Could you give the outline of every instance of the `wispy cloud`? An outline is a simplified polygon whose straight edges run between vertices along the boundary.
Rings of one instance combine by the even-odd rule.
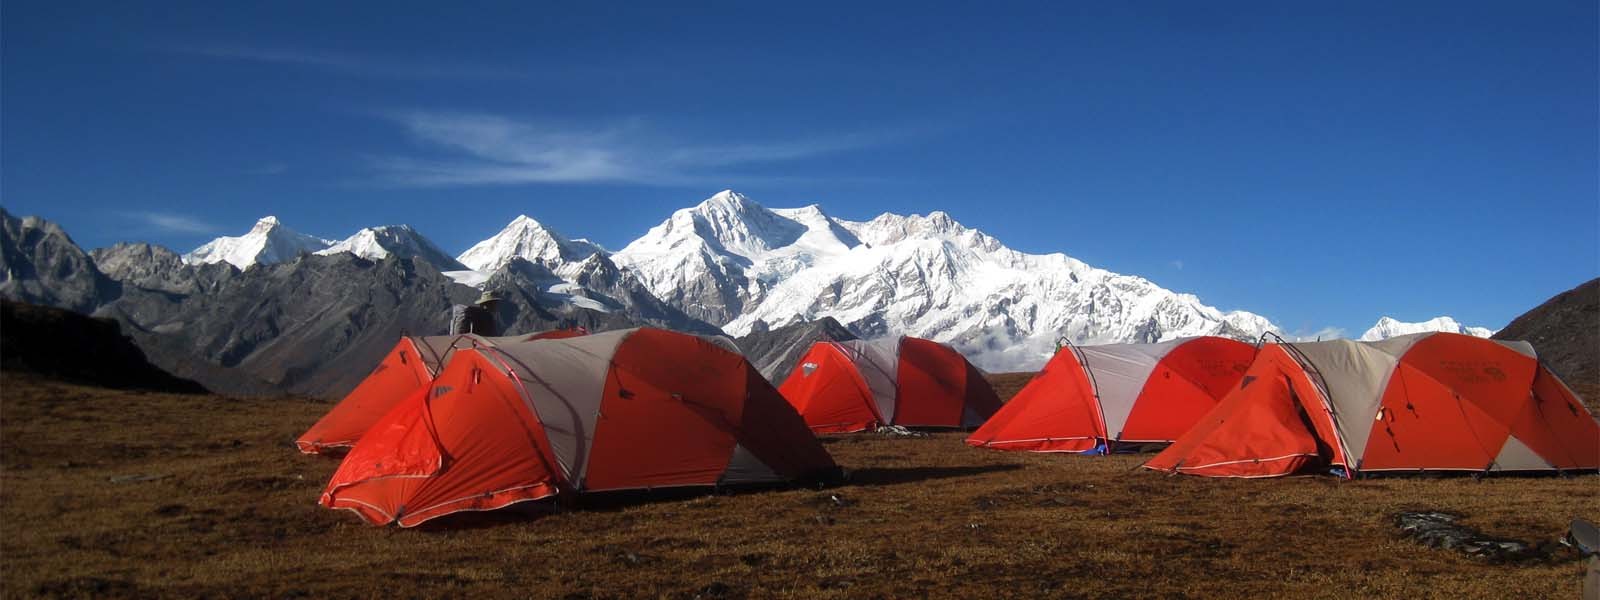
[[[260,176],[279,175],[287,172],[289,169],[288,165],[281,163],[266,163],[245,168],[242,172],[247,175],[256,175]]]
[[[425,146],[444,151],[443,157],[389,156],[373,157],[372,163],[383,183],[411,186],[443,186],[546,183],[621,182],[670,185],[772,178],[739,173],[739,169],[789,162],[895,143],[917,134],[912,131],[882,131],[813,136],[791,140],[711,142],[700,140],[689,141],[660,134],[640,119],[627,119],[589,128],[566,127],[493,115],[423,112],[384,114]]]
[[[435,62],[409,60],[405,61],[329,51],[230,45],[190,45],[173,47],[173,51],[215,59],[300,66],[361,76],[398,79],[518,79],[529,75],[524,71],[470,64],[447,64]]]
[[[1173,260],[1168,263],[1173,269],[1178,270],[1184,270],[1184,262],[1181,260]]]
[[[220,228],[192,216],[169,213],[143,211],[123,212],[122,215],[147,227],[166,233],[201,234],[208,234],[217,232]]]

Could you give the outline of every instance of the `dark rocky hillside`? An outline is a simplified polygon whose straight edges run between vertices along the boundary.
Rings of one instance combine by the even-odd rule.
[[[1541,360],[1573,387],[1588,391],[1600,386],[1600,277],[1555,296],[1537,307],[1518,317],[1494,335],[1495,339],[1528,341],[1534,346]]]
[[[736,344],[754,366],[775,385],[780,385],[793,369],[799,360],[815,342],[824,340],[843,341],[857,339],[856,335],[830,316],[819,320],[792,324],[775,329],[758,328],[747,335],[736,340]]]
[[[196,382],[174,376],[150,364],[143,353],[129,337],[123,335],[116,320],[89,317],[67,310],[0,299],[0,368],[9,373],[31,373],[55,379],[116,389],[135,389],[176,393],[207,393],[206,389]]]

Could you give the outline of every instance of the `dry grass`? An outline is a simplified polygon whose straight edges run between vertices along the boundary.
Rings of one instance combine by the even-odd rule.
[[[1600,517],[1600,478],[1397,479],[1345,482],[1326,477],[1241,481],[1172,477],[1136,469],[1138,456],[1101,458],[1004,453],[966,448],[957,433],[910,440],[861,435],[827,438],[827,448],[854,474],[852,483],[823,491],[803,489],[644,502],[419,530],[377,529],[313,504],[335,461],[295,454],[289,442],[328,407],[303,400],[232,399],[107,391],[5,376],[0,437],[3,595],[394,597],[424,596],[873,598],[878,597],[1575,597],[1582,570],[1572,558],[1493,566],[1398,537],[1393,513],[1418,508],[1452,511],[1488,534],[1534,541],[1554,540],[1573,516]]]

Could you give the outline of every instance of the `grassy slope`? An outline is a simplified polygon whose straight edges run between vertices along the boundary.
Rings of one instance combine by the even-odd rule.
[[[1107,597],[1575,597],[1581,571],[1576,561],[1492,566],[1401,539],[1391,522],[1395,511],[1416,508],[1451,510],[1487,533],[1533,541],[1554,540],[1573,516],[1600,518],[1600,478],[1394,479],[1344,483],[1325,476],[1243,481],[1174,477],[1138,470],[1138,456],[1101,458],[1003,453],[965,448],[958,433],[909,440],[860,435],[827,438],[827,447],[854,475],[854,483],[824,491],[794,490],[662,501],[484,522],[448,530],[375,529],[313,503],[336,462],[295,453],[289,442],[328,407],[302,400],[235,399],[119,392],[51,383],[7,374],[0,436],[3,596],[70,594],[399,596],[695,597]],[[160,479],[111,483],[132,474]]]

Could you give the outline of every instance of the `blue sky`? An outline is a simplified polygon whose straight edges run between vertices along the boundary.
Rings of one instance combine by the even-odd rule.
[[[1113,271],[1142,275],[1221,308],[1258,311],[1293,332],[1336,327],[1357,335],[1383,314],[1416,321],[1447,313],[1469,324],[1497,327],[1548,297],[1600,274],[1597,7],[1594,2],[1158,3],[847,3],[504,3],[92,3],[12,1],[0,8],[0,200],[8,210],[59,221],[85,248],[142,239],[184,251],[220,234],[238,235],[267,213],[306,233],[341,238],[364,226],[409,222],[450,252],[459,252],[523,212],[567,234],[618,248],[671,213],[727,187],[775,208],[815,203],[841,218],[942,210],[1024,252],[1060,251]]]

